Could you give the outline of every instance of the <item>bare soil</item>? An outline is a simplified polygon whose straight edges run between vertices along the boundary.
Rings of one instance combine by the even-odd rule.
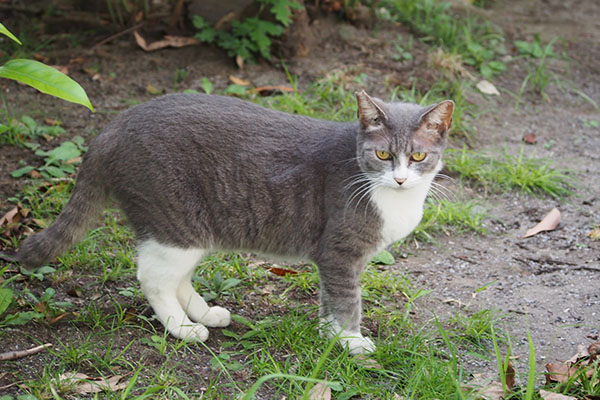
[[[483,189],[473,189],[471,194],[489,206],[491,218],[486,223],[490,233],[484,236],[473,234],[438,237],[436,243],[402,248],[409,256],[391,268],[407,272],[417,284],[434,291],[418,302],[415,318],[422,320],[453,314],[460,308],[474,311],[492,307],[509,316],[504,327],[514,338],[517,369],[523,372],[527,357],[526,331],[531,332],[538,356],[538,367],[541,371],[545,362],[568,359],[575,352],[578,344],[587,344],[598,337],[600,324],[600,242],[591,240],[587,235],[600,220],[600,128],[588,126],[588,120],[600,121],[598,110],[576,93],[575,87],[600,104],[600,3],[594,0],[569,1],[549,0],[510,0],[494,2],[484,13],[508,33],[508,48],[514,39],[528,40],[537,32],[546,41],[558,35],[569,60],[553,60],[550,66],[564,88],[554,84],[548,88],[549,102],[538,96],[526,95],[519,109],[515,111],[515,100],[505,89],[517,94],[527,72],[523,60],[509,61],[509,70],[494,81],[502,91],[501,97],[486,97],[474,91],[467,93],[482,111],[473,123],[477,130],[474,146],[478,151],[517,154],[523,146],[526,155],[551,159],[556,167],[568,169],[577,193],[564,201],[509,192],[484,196]],[[53,64],[66,65],[70,59],[83,56],[83,64],[71,64],[70,75],[84,86],[96,109],[94,113],[40,94],[32,89],[6,81],[0,83],[14,115],[26,113],[40,120],[47,117],[61,120],[69,135],[82,135],[89,141],[117,113],[127,108],[131,103],[151,99],[147,85],[173,92],[176,69],[185,69],[189,72],[177,89],[201,89],[201,79],[208,76],[218,89],[227,87],[229,74],[239,76],[257,85],[287,83],[286,73],[280,66],[264,62],[246,66],[242,72],[220,51],[203,45],[147,53],[139,49],[129,34],[91,51],[94,41],[68,51],[50,50],[44,53]],[[366,88],[376,95],[389,99],[388,87],[398,85],[409,86],[416,78],[417,86],[426,87],[442,74],[427,64],[427,47],[415,41],[414,61],[398,62],[392,60],[396,36],[408,32],[404,26],[382,23],[370,30],[335,21],[329,17],[316,20],[311,24],[318,44],[308,57],[284,60],[291,74],[298,76],[301,87],[320,77],[337,71],[347,77],[348,88],[355,84],[353,78],[363,73],[367,74]],[[9,177],[19,161],[40,162],[29,150],[0,145],[0,211],[5,211],[12,205],[7,200],[27,182]],[[58,336],[70,337],[72,327],[65,322],[48,327],[22,327],[22,336],[31,338],[31,344]],[[528,228],[536,224],[554,206],[562,212],[562,220],[558,229],[527,239],[520,238]],[[25,358],[22,370],[40,371],[46,356]],[[536,145],[523,145],[523,135],[534,132],[538,139]],[[131,360],[145,357],[143,348],[129,348]],[[23,349],[29,344],[15,338],[5,348],[16,345]],[[208,342],[218,343],[223,337],[215,333]],[[54,147],[64,136],[51,143],[41,143],[46,147]],[[234,310],[242,315],[256,310]]]

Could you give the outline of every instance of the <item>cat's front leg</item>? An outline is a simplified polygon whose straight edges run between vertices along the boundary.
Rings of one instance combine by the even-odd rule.
[[[361,292],[359,282],[361,267],[351,268],[336,266],[324,266],[320,270],[321,279],[320,294],[320,314],[322,326],[322,331],[327,337],[332,338],[337,335],[341,344],[349,349],[351,354],[361,354],[375,352],[375,346],[372,340],[362,335],[360,331],[361,313]]]

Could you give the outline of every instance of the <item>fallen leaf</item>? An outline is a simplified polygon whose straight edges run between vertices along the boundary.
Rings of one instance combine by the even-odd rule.
[[[374,359],[363,354],[360,354],[356,356],[355,355],[354,359],[358,365],[359,365],[366,368],[383,370],[384,368]]]
[[[1,217],[0,218],[0,226],[7,225],[13,223],[15,222],[13,221],[15,217],[19,212],[19,208],[20,207],[16,206]]]
[[[600,240],[600,225],[598,225],[590,232],[589,232],[588,236],[594,241]]]
[[[243,70],[244,66],[244,61],[243,57],[238,54],[235,58],[236,65],[237,65],[240,70]]]
[[[482,389],[482,390],[477,393],[485,399],[492,400],[500,400],[504,398],[504,393],[501,382],[492,382],[487,386]]]
[[[504,396],[504,392],[501,383],[496,381],[491,381],[490,379],[486,379],[483,374],[473,374],[473,379],[468,383],[466,387],[470,389],[475,389],[477,394],[476,399],[496,400],[501,400]]]
[[[157,88],[149,84],[146,86],[146,90],[149,94],[154,95],[159,95],[163,93],[165,91]]]
[[[308,396],[310,400],[331,400],[331,388],[328,386],[322,383],[318,383],[314,385],[310,391],[309,390]]]
[[[535,235],[541,232],[546,231],[551,231],[555,229],[559,225],[561,217],[561,213],[557,208],[553,208],[542,220],[542,221],[532,228],[527,231],[523,238],[527,238]]]
[[[294,274],[298,274],[298,271],[287,269],[276,267],[271,266],[266,269],[270,271],[270,272],[276,275],[281,276],[289,275]]]
[[[508,389],[512,389],[514,387],[515,383],[515,370],[511,363],[509,361],[507,366],[505,375],[506,381],[506,385]]]
[[[589,355],[595,356],[600,354],[600,341],[593,343],[588,347],[588,351]]]
[[[63,313],[49,320],[48,323],[49,324],[51,325],[56,323],[63,319],[65,317],[71,313]]]
[[[47,64],[50,62],[50,58],[47,57],[39,53],[34,53],[33,56],[34,59],[43,63]]]
[[[533,144],[537,143],[537,138],[535,133],[530,133],[523,136],[523,141],[528,144]]]
[[[68,165],[81,162],[83,157],[79,156],[66,161],[64,163]]]
[[[546,378],[547,383],[556,382],[561,383],[565,382],[572,376],[577,373],[577,367],[572,367],[566,363],[549,363],[545,365],[547,371]]]
[[[61,122],[58,120],[50,118],[45,118],[44,122],[46,125],[53,126],[57,126],[61,125]]]
[[[574,364],[583,358],[591,356],[590,355],[588,348],[584,345],[579,344],[577,348],[577,353],[569,359],[565,361],[565,363],[569,363],[570,365]]]
[[[107,378],[100,377],[94,378],[82,373],[67,372],[59,376],[61,383],[69,385],[70,390],[78,394],[83,395],[105,391],[116,391],[124,389],[129,385],[129,380],[125,380],[121,381],[126,375],[117,375]]]
[[[568,396],[566,396],[562,394],[551,392],[541,389],[540,389],[539,393],[542,399],[545,400],[578,400],[574,397]]]
[[[490,82],[486,80],[480,80],[476,85],[477,88],[483,93],[489,95],[500,95],[500,93],[496,87]]]
[[[229,78],[230,81],[235,84],[242,86],[248,86],[252,83],[250,81],[237,77],[233,75],[230,75]]]
[[[267,96],[285,93],[293,93],[294,89],[290,87],[279,85],[264,85],[266,86],[262,86],[254,88],[253,91],[257,93],[262,96]]]
[[[181,47],[199,44],[200,42],[199,40],[193,37],[186,37],[165,35],[163,40],[160,40],[149,44],[137,31],[133,32],[137,44],[145,51],[152,51],[168,47],[174,47],[179,48]]]
[[[55,65],[50,65],[50,67],[51,67],[66,75],[70,74],[69,73],[69,68],[71,68],[67,65],[63,66]]]
[[[40,173],[36,170],[31,170],[29,174],[31,178],[38,179],[42,177],[41,173]]]

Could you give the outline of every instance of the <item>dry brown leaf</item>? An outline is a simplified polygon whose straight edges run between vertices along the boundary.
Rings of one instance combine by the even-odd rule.
[[[31,170],[29,174],[31,178],[38,179],[42,177],[41,173],[35,170]]]
[[[235,59],[236,64],[240,70],[243,70],[244,66],[244,60],[242,56],[238,55],[237,55]]]
[[[548,374],[546,376],[547,383],[556,382],[562,383],[566,381],[577,372],[577,367],[572,367],[566,363],[549,363],[545,365]]]
[[[289,275],[294,274],[298,274],[298,271],[282,268],[272,266],[267,268],[270,272],[276,275],[281,276]]]
[[[593,343],[589,346],[587,350],[589,355],[596,356],[596,355],[600,355],[600,341],[596,341],[598,342]]]
[[[200,42],[199,40],[193,37],[186,37],[165,35],[163,40],[160,40],[155,42],[149,43],[136,31],[133,32],[137,44],[145,51],[149,52],[168,47],[173,47],[177,48],[187,46],[199,44]]]
[[[82,161],[82,157],[81,156],[65,161],[64,163],[68,165],[81,162]]]
[[[578,400],[574,397],[568,396],[566,396],[562,394],[551,392],[545,391],[547,390],[540,389],[539,393],[543,400]]]
[[[67,65],[63,66],[55,65],[48,65],[51,67],[66,75],[70,74],[69,73],[69,68],[71,68]]]
[[[61,125],[61,122],[55,119],[49,118],[45,118],[44,121],[45,124],[51,126],[56,126]]]
[[[590,232],[589,232],[588,236],[594,241],[600,240],[600,225],[598,225]]]
[[[366,355],[362,354],[360,354],[354,357],[354,358],[357,364],[361,366],[366,368],[383,370],[383,368],[375,359],[371,358]]]
[[[486,80],[480,80],[476,85],[477,89],[483,93],[489,95],[495,95],[499,96],[501,94],[500,93],[496,87],[490,82]]]
[[[322,383],[316,383],[309,392],[309,399],[312,400],[331,400],[331,388],[328,386]]]
[[[561,213],[557,208],[553,208],[542,220],[542,221],[532,228],[527,231],[523,238],[527,238],[535,235],[543,231],[551,231],[555,229],[559,225],[561,217]]]
[[[565,361],[565,363],[569,363],[570,365],[574,364],[580,360],[581,359],[589,356],[591,354],[590,353],[587,346],[581,344],[577,346],[577,353],[574,355],[569,359]]]
[[[509,361],[507,366],[505,375],[507,388],[511,390],[514,386],[515,382],[515,370],[511,363]]]
[[[116,391],[124,389],[128,386],[130,380],[122,380],[126,375],[117,375],[107,378],[100,377],[94,378],[82,373],[67,372],[61,375],[59,379],[64,383],[68,383],[72,391],[77,393],[83,395],[105,391]]]
[[[473,389],[477,390],[477,394],[480,398],[488,400],[499,400],[503,399],[504,394],[501,382],[491,381],[485,378],[483,374],[473,374],[473,379],[468,383],[467,388]]]
[[[242,86],[248,86],[252,83],[248,80],[245,80],[241,78],[237,77],[233,75],[230,75],[229,78],[230,81],[235,84]]]
[[[295,90],[291,87],[279,85],[267,85],[263,86],[257,87],[253,89],[254,91],[262,96],[267,96],[276,94],[287,93],[291,93]]]
[[[523,141],[528,144],[533,144],[537,143],[537,138],[535,133],[529,133],[523,136]]]
[[[39,53],[34,53],[33,56],[34,59],[43,63],[47,64],[50,62],[50,58]]]
[[[0,226],[7,225],[8,225],[15,222],[14,220],[17,215],[19,212],[19,208],[20,207],[16,206],[14,208],[10,210],[0,218]]]

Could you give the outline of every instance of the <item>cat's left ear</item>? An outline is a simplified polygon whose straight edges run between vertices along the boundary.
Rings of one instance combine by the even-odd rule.
[[[445,100],[426,109],[420,118],[420,128],[431,133],[439,135],[441,139],[444,138],[447,132],[451,128],[453,109],[454,111],[454,102],[451,100]]]
[[[380,126],[387,120],[387,116],[383,108],[383,103],[381,100],[370,97],[363,89],[359,92],[355,92],[358,106],[358,118],[363,128],[367,129],[370,127],[375,128]]]

